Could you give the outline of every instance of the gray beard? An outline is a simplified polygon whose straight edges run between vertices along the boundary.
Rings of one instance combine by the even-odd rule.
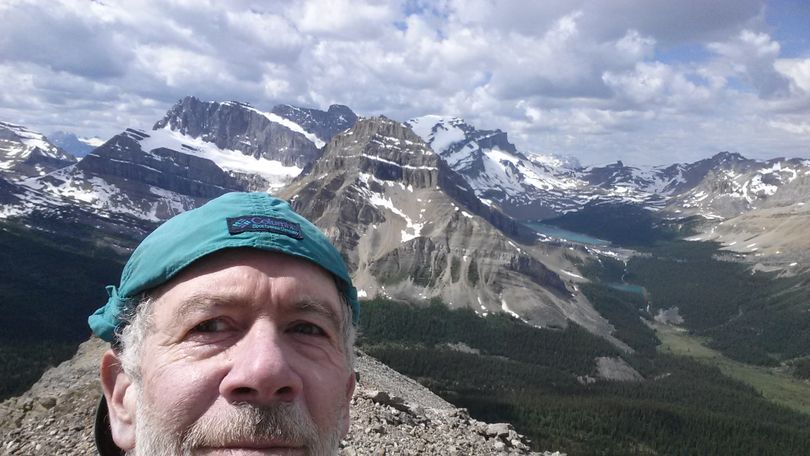
[[[281,404],[269,407],[258,407],[247,403],[237,404],[230,408],[227,415],[214,419],[204,415],[187,429],[175,429],[172,422],[158,416],[144,398],[142,394],[138,394],[136,426],[136,447],[125,454],[129,456],[193,456],[198,448],[225,446],[238,442],[258,442],[281,441],[303,446],[307,456],[337,456],[343,420],[338,418],[334,420],[333,428],[318,430],[308,414],[299,407],[291,404]]]

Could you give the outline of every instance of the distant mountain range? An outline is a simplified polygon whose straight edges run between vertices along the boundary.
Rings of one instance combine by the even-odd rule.
[[[88,154],[97,147],[101,145],[105,142],[103,139],[96,137],[87,138],[83,137],[79,137],[73,133],[61,131],[57,131],[47,135],[48,140],[53,144],[61,148],[76,157],[82,157]]]
[[[549,219],[601,204],[622,204],[643,207],[663,219],[697,219],[697,238],[717,240],[760,261],[786,268],[806,267],[795,253],[810,248],[802,230],[809,214],[803,202],[810,193],[810,160],[780,159],[765,161],[748,160],[737,154],[721,153],[696,163],[644,168],[617,163],[600,167],[582,167],[572,160],[520,153],[501,130],[480,130],[461,119],[426,116],[402,123],[384,117],[360,118],[346,106],[333,105],[326,111],[283,105],[264,111],[241,102],[205,102],[190,96],[179,101],[148,131],[125,129],[78,160],[42,135],[13,124],[0,123],[0,219],[45,230],[68,232],[78,226],[94,227],[99,240],[126,250],[159,222],[228,191],[249,190],[270,191],[290,199],[298,211],[318,223],[342,250],[363,296],[438,298],[452,306],[470,307],[480,313],[507,312],[538,326],[564,326],[571,320],[608,339],[613,329],[578,290],[577,284],[584,280],[577,267],[600,252],[537,235],[522,222]]]

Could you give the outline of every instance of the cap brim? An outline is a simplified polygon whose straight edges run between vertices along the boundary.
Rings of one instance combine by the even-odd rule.
[[[118,447],[115,443],[112,436],[109,420],[109,413],[105,397],[102,394],[97,407],[94,427],[95,445],[100,456],[122,456],[126,453]]]

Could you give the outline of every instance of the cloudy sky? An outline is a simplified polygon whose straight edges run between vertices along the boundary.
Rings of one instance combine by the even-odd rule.
[[[480,128],[504,129],[522,152],[572,155],[585,164],[604,164],[620,159],[629,164],[662,164],[696,160],[727,149],[753,158],[810,157],[810,2],[803,0],[546,0],[257,1],[169,0],[1,0],[0,9],[0,120],[19,123],[47,134],[59,130],[106,138],[128,127],[149,128],[180,98],[190,94],[206,100],[239,100],[267,110],[279,102],[321,108],[342,102],[364,117],[381,114],[399,120],[429,114],[460,116]]]

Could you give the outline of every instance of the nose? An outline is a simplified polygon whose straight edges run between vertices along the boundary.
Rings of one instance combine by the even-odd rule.
[[[220,394],[231,403],[247,402],[256,405],[270,405],[280,402],[293,402],[303,389],[302,380],[290,363],[290,349],[285,347],[283,336],[271,323],[256,322],[239,342],[231,348],[230,368],[220,385]]]

